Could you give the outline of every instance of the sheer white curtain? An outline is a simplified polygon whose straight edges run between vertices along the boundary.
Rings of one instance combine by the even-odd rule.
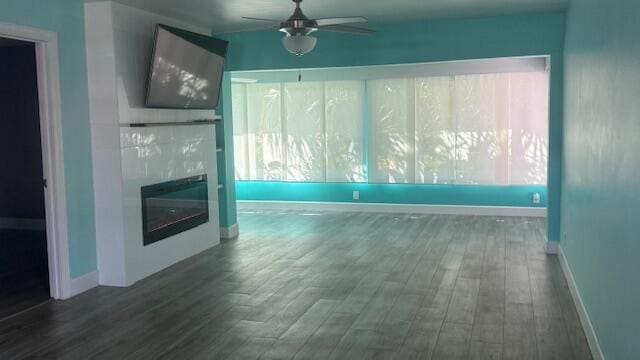
[[[543,72],[483,74],[397,79],[374,80],[367,83],[370,112],[370,140],[369,183],[428,183],[495,185],[546,184],[547,169],[548,123],[548,75]]]
[[[299,82],[275,84],[236,84],[232,86],[235,156],[239,158],[235,163],[237,180],[251,180],[305,182],[365,182],[363,125],[364,117],[364,83],[357,81],[331,81],[327,82]]]
[[[453,101],[455,105],[453,111],[456,133],[455,184],[508,184],[508,147],[509,106],[511,97],[509,91],[509,74],[488,74],[486,75],[467,75],[454,77]]]
[[[415,86],[416,101],[415,108],[416,115],[415,144],[415,153],[416,183],[445,184],[453,184],[455,176],[454,167],[456,148],[456,132],[453,114],[453,96],[454,82],[452,77],[428,77],[415,79]]]
[[[367,86],[370,125],[369,132],[369,182],[378,183],[414,183],[414,111],[413,107],[414,83],[413,79],[385,79],[368,81]]]
[[[364,81],[332,81],[325,83],[325,123],[326,145],[326,182],[366,182],[365,166],[364,111]]]
[[[546,184],[547,180],[548,152],[548,114],[549,110],[548,95],[548,78],[545,73],[532,72],[526,73],[512,74],[510,80],[510,87],[511,99],[509,113],[510,122],[509,155],[509,177],[510,183],[519,184]]]
[[[237,180],[272,180],[314,182],[349,182],[506,185],[545,184],[547,175],[548,117],[548,73],[540,71],[348,81],[319,81],[263,84],[234,84],[232,89],[236,170]]]
[[[249,180],[249,159],[248,150],[249,146],[248,141],[249,136],[247,120],[247,86],[244,84],[232,84],[233,131],[234,137],[234,152],[235,176],[236,180]]]
[[[320,82],[297,82],[284,84],[285,93],[283,131],[285,141],[286,157],[286,181],[294,181],[325,182],[325,164],[324,101],[324,84]]]
[[[249,180],[283,180],[283,156],[284,152],[283,145],[283,137],[281,115],[281,102],[282,84],[253,84],[247,86],[246,98],[247,106],[246,114],[247,130],[247,171]]]

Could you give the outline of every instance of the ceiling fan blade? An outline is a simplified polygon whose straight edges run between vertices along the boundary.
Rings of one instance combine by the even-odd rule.
[[[329,18],[315,19],[318,26],[336,25],[352,23],[356,23],[367,22],[368,18],[358,16],[356,17],[341,17]]]
[[[278,30],[281,28],[278,26],[263,27],[265,26],[261,27],[253,28],[245,28],[243,29],[231,30],[224,33],[228,34],[246,32],[267,31],[265,30]]]
[[[266,19],[261,18],[247,17],[241,17],[244,19],[249,20],[264,21],[278,23],[282,22],[280,20]]]
[[[350,26],[344,25],[327,25],[325,26],[318,26],[319,30],[326,31],[337,32],[357,34],[366,35],[372,34],[376,32],[375,30],[364,28]]]

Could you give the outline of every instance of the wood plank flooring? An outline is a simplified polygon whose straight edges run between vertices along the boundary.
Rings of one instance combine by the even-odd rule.
[[[543,252],[545,224],[543,219],[404,214],[268,212],[241,212],[240,217],[241,236],[124,289],[100,287],[66,301],[54,301],[0,323],[0,359],[10,359],[406,359],[591,359],[586,340],[557,259]]]
[[[50,300],[50,294],[48,273],[47,244],[45,231],[10,229],[0,229],[0,320]]]

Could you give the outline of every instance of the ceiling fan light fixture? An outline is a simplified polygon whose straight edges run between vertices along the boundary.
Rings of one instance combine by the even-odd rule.
[[[314,49],[317,43],[317,38],[312,36],[299,34],[297,35],[288,35],[282,38],[282,42],[287,51],[297,56],[301,56],[310,52]]]
[[[317,39],[309,35],[318,30],[345,33],[366,35],[375,33],[375,30],[352,26],[344,24],[360,23],[368,21],[365,17],[357,16],[310,19],[303,13],[300,6],[303,0],[292,0],[296,5],[294,12],[288,19],[281,21],[270,19],[247,17],[243,17],[244,19],[267,22],[273,24],[272,29],[275,29],[286,34],[282,39],[282,43],[286,50],[297,56],[301,56],[310,52],[314,49],[317,43]]]

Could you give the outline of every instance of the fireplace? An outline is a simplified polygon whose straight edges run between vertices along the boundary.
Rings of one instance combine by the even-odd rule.
[[[142,203],[143,242],[145,246],[196,227],[209,221],[207,174],[141,187]]]

